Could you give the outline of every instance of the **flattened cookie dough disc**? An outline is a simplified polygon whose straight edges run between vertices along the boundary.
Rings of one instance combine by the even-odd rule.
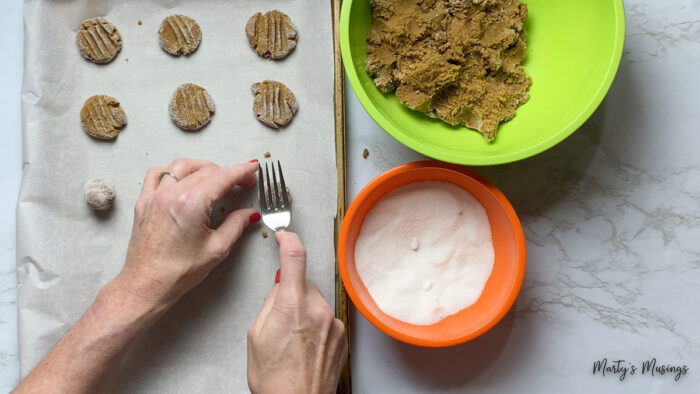
[[[87,99],[82,108],[80,113],[81,123],[86,133],[95,138],[103,140],[110,140],[116,138],[120,129],[126,125],[126,115],[119,102],[115,99],[109,96],[103,95],[96,95]]]
[[[294,95],[285,85],[279,82],[267,80],[252,85],[251,88],[254,98],[253,111],[260,122],[272,128],[285,127],[292,119],[298,109],[298,104]]]
[[[179,14],[175,14],[165,18],[161,24],[158,33],[161,48],[170,54],[176,56],[185,55],[189,54],[197,49],[202,39],[202,33],[200,27],[195,20],[187,16]]]
[[[122,46],[120,34],[115,26],[102,17],[89,19],[84,21],[76,34],[76,41],[81,54],[87,59],[95,63],[100,64],[108,63],[113,60],[120,51]]]
[[[169,108],[169,113],[171,118],[176,125],[185,130],[196,130],[201,128],[210,122],[211,116],[215,111],[214,103],[211,97],[205,89],[197,85],[190,83],[179,86],[173,94],[170,101]]]
[[[287,15],[277,10],[273,10],[263,14],[257,13],[250,18],[247,23],[245,29],[248,40],[251,47],[259,56],[272,59],[281,59],[287,56],[296,47],[298,35],[297,30]]]

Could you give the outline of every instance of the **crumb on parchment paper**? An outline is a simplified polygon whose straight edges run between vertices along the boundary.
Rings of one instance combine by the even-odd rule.
[[[263,238],[268,238],[269,234],[268,236],[268,232],[263,230],[261,233]]]
[[[141,20],[137,20],[139,21],[137,22],[139,26],[142,25],[142,21]]]
[[[365,159],[369,156],[369,152],[367,148],[365,148],[362,155],[363,157],[363,159]]]
[[[267,151],[264,153],[264,157],[267,158],[271,157],[271,153],[268,151]]]

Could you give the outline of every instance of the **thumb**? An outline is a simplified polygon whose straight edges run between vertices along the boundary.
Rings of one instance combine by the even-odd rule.
[[[231,247],[240,237],[249,224],[260,220],[260,214],[254,209],[240,209],[229,213],[219,227],[213,231],[212,236],[213,240],[217,245],[227,249]]]

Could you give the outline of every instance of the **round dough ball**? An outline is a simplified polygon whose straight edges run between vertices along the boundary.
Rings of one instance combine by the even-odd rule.
[[[251,47],[259,56],[276,60],[286,57],[296,46],[298,38],[298,33],[296,28],[287,15],[277,10],[273,10],[264,14],[258,13],[254,14],[248,21],[245,28],[247,38]]]
[[[115,139],[120,131],[127,124],[126,115],[119,102],[115,99],[109,96],[103,95],[96,95],[87,99],[82,108],[80,113],[81,123],[86,133],[91,136],[98,139],[105,140]]]
[[[108,182],[103,179],[92,179],[85,183],[84,188],[84,195],[88,205],[91,209],[99,211],[104,211],[111,208],[115,199],[115,194],[114,187]]]
[[[172,120],[176,125],[185,130],[197,130],[208,124],[211,120],[211,116],[215,111],[215,106],[211,97],[205,89],[189,82],[178,87],[172,96],[169,105],[169,113]]]
[[[160,45],[163,50],[172,55],[177,56],[190,54],[198,48],[202,38],[202,33],[199,25],[195,20],[187,16],[179,14],[175,14],[165,18],[161,24],[158,32]]]
[[[252,85],[251,90],[254,96],[253,110],[258,120],[269,127],[274,128],[285,127],[292,119],[298,109],[298,104],[294,95],[285,85],[279,82],[267,80]]]
[[[76,42],[83,57],[95,63],[100,64],[108,63],[113,60],[120,51],[122,46],[120,33],[115,26],[102,17],[89,19],[84,21],[76,34]]]

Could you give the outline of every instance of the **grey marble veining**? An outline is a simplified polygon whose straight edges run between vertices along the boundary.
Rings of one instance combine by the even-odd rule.
[[[513,309],[498,327],[473,342],[450,349],[418,349],[395,342],[377,331],[357,312],[353,316],[353,382],[358,392],[427,392],[438,389],[448,392],[565,392],[696,393],[700,386],[700,169],[699,97],[700,73],[696,72],[700,57],[700,1],[665,1],[625,1],[627,30],[626,44],[619,73],[607,97],[593,117],[570,138],[541,155],[509,165],[476,168],[508,196],[522,220],[528,247],[528,268],[521,292]],[[369,122],[359,103],[351,96],[348,101],[350,148],[350,179],[369,179],[386,169],[421,156],[409,152]],[[621,383],[618,374],[592,375],[594,361],[624,359],[623,365],[641,366],[644,361],[657,359],[658,364],[686,365],[690,370],[676,381],[672,375],[627,374]],[[358,193],[365,182],[351,183],[351,197]],[[365,161],[360,158],[365,146],[371,153]]]

